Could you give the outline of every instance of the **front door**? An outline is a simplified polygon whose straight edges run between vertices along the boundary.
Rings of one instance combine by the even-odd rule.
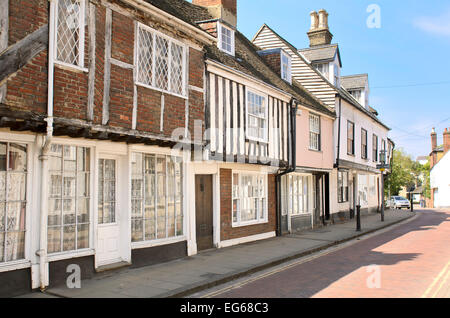
[[[98,218],[97,245],[96,258],[97,256],[97,267],[103,266],[120,262],[120,230],[118,204],[118,160],[112,157],[108,158],[100,158],[98,162]]]
[[[210,249],[214,247],[213,242],[213,190],[212,175],[197,175],[195,182],[196,217],[196,231],[197,247],[198,251]]]

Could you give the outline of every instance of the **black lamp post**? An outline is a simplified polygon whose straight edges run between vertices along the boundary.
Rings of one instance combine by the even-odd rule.
[[[384,222],[385,217],[384,213],[385,211],[384,202],[385,198],[384,191],[384,174],[386,162],[386,150],[381,150],[380,153],[380,158],[381,166],[382,166],[380,170],[381,172],[381,185],[382,197],[381,216],[381,221]]]

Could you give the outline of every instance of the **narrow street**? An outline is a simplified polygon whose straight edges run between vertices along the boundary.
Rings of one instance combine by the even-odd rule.
[[[412,221],[320,257],[276,270],[224,286],[220,286],[204,293],[199,297],[234,298],[308,298],[312,297],[319,298],[337,297],[350,298],[405,297],[409,298],[432,297],[450,297],[450,211],[427,210],[418,212],[418,217]]]

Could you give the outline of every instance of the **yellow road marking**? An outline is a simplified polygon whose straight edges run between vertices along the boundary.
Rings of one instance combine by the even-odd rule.
[[[432,298],[436,298],[437,295],[441,290],[444,286],[445,284],[448,280],[450,276],[450,269],[448,272],[447,270],[447,275],[445,277],[442,281],[435,293],[433,294]]]
[[[436,285],[437,285],[442,277],[444,277],[445,274],[450,265],[450,261],[449,261],[444,268],[434,280],[433,282],[428,288],[422,296],[422,298],[427,298],[435,286]],[[448,277],[448,275],[447,273],[445,280],[444,278],[444,283]],[[439,291],[440,288],[443,288],[441,287],[437,290]],[[435,296],[436,294],[436,293],[432,295]],[[442,282],[441,284],[440,286],[442,286]]]

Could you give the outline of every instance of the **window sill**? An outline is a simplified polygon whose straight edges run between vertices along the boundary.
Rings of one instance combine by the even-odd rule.
[[[321,150],[317,150],[310,148],[307,150],[318,153],[323,153],[323,151]]]
[[[187,240],[187,236],[176,236],[178,237],[169,238],[158,240],[139,242],[132,242],[131,245],[132,249],[141,249],[172,244],[182,242]]]
[[[156,91],[161,92],[159,93],[170,95],[181,98],[187,100],[188,100],[188,97],[161,89],[145,84],[137,82],[135,82],[135,85],[138,86]]]
[[[265,221],[258,221],[242,222],[238,224],[234,223],[232,224],[232,228],[240,228],[249,226],[258,225],[267,224],[269,223],[268,220],[263,220]]]
[[[6,272],[16,270],[27,268],[31,267],[31,262],[28,260],[16,260],[18,261],[13,261],[4,263],[0,263],[0,273],[2,272]]]
[[[76,258],[94,255],[95,253],[94,249],[84,249],[82,250],[72,251],[56,253],[48,255],[48,261],[51,262],[63,260],[67,259]]]
[[[250,137],[247,136],[245,140],[247,142],[256,142],[262,144],[268,145],[269,144],[268,140],[259,139]]]
[[[87,73],[90,71],[86,68],[73,65],[58,61],[54,61],[55,66],[57,66],[65,70],[78,72],[79,73]]]

